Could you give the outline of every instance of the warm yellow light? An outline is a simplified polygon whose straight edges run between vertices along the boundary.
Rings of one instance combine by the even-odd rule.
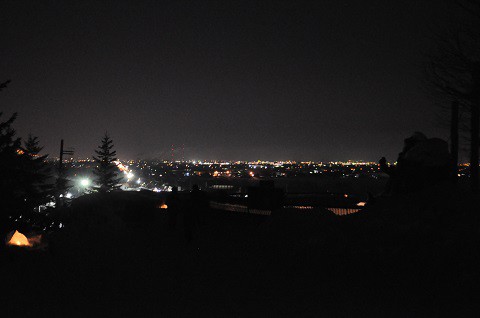
[[[14,234],[7,244],[10,245],[22,246],[26,246],[31,247],[32,245],[28,240],[26,236],[21,233],[17,231],[16,230]]]

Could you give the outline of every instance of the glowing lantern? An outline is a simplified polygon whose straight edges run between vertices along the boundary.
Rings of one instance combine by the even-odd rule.
[[[32,245],[29,241],[26,236],[16,230],[15,232],[9,241],[8,241],[7,245],[22,246],[24,246],[31,247]]]
[[[169,207],[164,203],[159,207],[162,209],[166,209]]]

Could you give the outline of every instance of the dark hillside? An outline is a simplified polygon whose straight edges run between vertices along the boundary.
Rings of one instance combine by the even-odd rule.
[[[340,217],[323,210],[298,211],[282,210],[270,217],[214,210],[207,211],[201,216],[197,232],[192,243],[187,244],[183,236],[182,221],[176,230],[168,230],[165,211],[154,207],[157,199],[132,193],[129,199],[113,196],[103,202],[94,196],[86,197],[72,205],[66,228],[50,237],[50,250],[46,252],[31,252],[9,249],[10,257],[2,259],[2,284],[8,293],[3,310],[9,313],[21,313],[30,316],[170,316],[243,316],[293,316],[346,315],[350,316],[389,315],[393,312],[400,316],[437,316],[444,313],[466,314],[475,308],[473,289],[479,281],[478,272],[479,258],[478,227],[468,221],[479,200],[460,193],[435,191],[428,194],[434,201],[425,201],[426,194],[381,199],[374,205],[356,214]],[[147,213],[149,217],[141,217],[133,221],[122,213]]]

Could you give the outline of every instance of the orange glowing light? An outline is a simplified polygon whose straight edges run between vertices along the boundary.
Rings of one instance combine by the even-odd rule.
[[[12,237],[7,244],[10,245],[20,246],[24,246],[31,247],[32,245],[29,241],[26,236],[16,230]]]
[[[162,209],[166,209],[169,207],[164,203],[159,207]]]
[[[115,165],[116,164],[120,171],[124,172],[128,172],[128,168],[123,165],[119,160],[114,161]]]

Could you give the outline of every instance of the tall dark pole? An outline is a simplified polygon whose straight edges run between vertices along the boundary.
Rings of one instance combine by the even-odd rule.
[[[73,149],[71,148],[66,148],[70,150],[64,150],[64,141],[65,140],[61,139],[60,148],[59,158],[58,171],[58,177],[56,183],[56,190],[57,192],[56,196],[57,196],[58,207],[62,207],[64,204],[64,200],[63,196],[66,191],[68,188],[68,182],[65,176],[65,173],[63,165],[63,156],[66,155],[73,155],[74,153]]]
[[[61,139],[60,149],[59,158],[59,168],[58,166],[59,172],[62,172],[63,168],[63,155],[73,155],[74,153],[74,148],[69,147],[68,150],[64,150],[64,141],[65,140]]]
[[[57,201],[56,207],[59,208],[63,207],[64,203],[63,196],[63,185],[64,178],[63,180],[63,156],[64,150],[63,152],[64,145],[64,141],[65,140],[61,139],[60,150],[59,156],[58,173],[57,184],[56,203]]]
[[[459,145],[459,122],[458,124],[459,116],[459,105],[458,101],[453,101],[451,107],[451,124],[450,126],[451,130],[450,134],[451,142],[451,150],[450,148],[451,153],[453,170],[453,179],[456,184],[458,172],[458,167]]]
[[[64,151],[64,141],[65,140],[61,139],[60,151],[59,158],[59,166],[58,168],[60,174],[62,170],[63,157]]]

